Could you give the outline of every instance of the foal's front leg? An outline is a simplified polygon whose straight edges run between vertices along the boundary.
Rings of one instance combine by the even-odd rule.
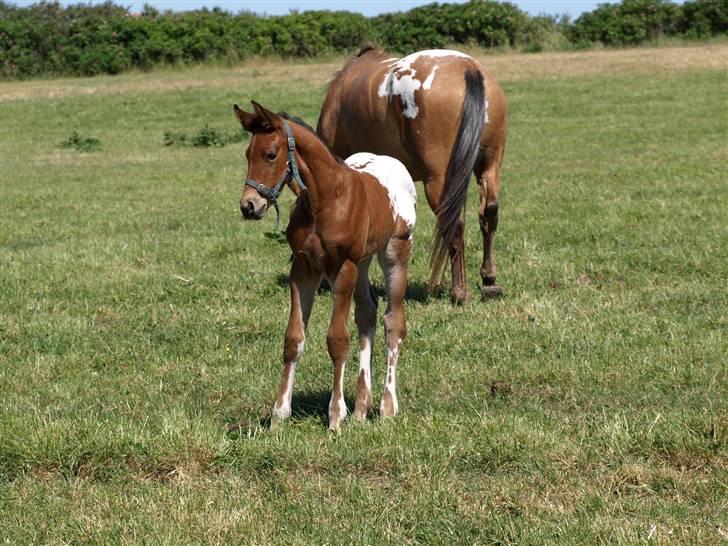
[[[337,275],[333,287],[333,312],[327,338],[328,351],[333,363],[334,381],[329,407],[329,429],[336,432],[346,417],[347,411],[343,391],[343,382],[345,365],[349,349],[349,333],[347,325],[352,296],[357,278],[357,267],[352,261],[345,261]]]
[[[289,320],[285,336],[283,359],[284,361],[282,378],[277,399],[273,409],[271,423],[272,427],[291,416],[291,400],[296,368],[298,362],[303,352],[305,340],[305,331],[311,311],[315,294],[320,281],[321,275],[310,271],[308,265],[294,258],[290,274],[290,283],[291,305]]]

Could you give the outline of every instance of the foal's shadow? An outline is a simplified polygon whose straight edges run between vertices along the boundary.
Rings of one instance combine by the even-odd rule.
[[[291,416],[291,420],[298,421],[307,419],[313,417],[317,419],[323,427],[328,425],[328,408],[331,395],[330,391],[319,391],[315,392],[306,392],[299,394],[294,394],[292,398],[291,407],[292,412]],[[352,408],[354,404],[354,400],[345,396],[345,401],[348,408]]]
[[[409,282],[405,294],[405,301],[412,301],[421,303],[425,303],[431,299],[444,299],[449,297],[448,292],[442,286],[438,286],[430,293],[425,282],[419,281]],[[289,274],[279,273],[276,277],[276,284],[282,288],[289,288]],[[386,291],[383,285],[373,284],[373,288],[377,298],[386,301]],[[318,294],[330,293],[331,289],[327,281],[324,279],[318,289]]]
[[[328,424],[328,408],[331,395],[330,391],[320,390],[322,391],[306,392],[292,395],[291,408],[292,412],[288,421],[302,421],[311,418],[315,418],[325,428]],[[227,433],[236,437],[247,430],[254,429],[271,429],[271,415],[268,414],[258,418],[252,417],[246,420],[240,422],[232,419],[227,422]],[[354,400],[345,396],[345,402],[349,408],[353,407]]]

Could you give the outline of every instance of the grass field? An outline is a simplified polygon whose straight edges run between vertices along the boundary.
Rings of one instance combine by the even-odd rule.
[[[194,132],[206,124],[226,133],[238,130],[230,106],[251,99],[316,122],[326,83],[344,60],[295,64],[261,61],[234,69],[202,68],[88,79],[1,83],[0,92],[0,540],[9,543],[280,543],[719,544],[728,541],[728,226],[728,78],[728,45],[703,47],[484,57],[509,96],[510,122],[496,250],[503,300],[480,304],[477,283],[481,256],[475,187],[471,187],[467,218],[467,265],[471,300],[462,307],[423,294],[433,220],[418,184],[420,207],[407,306],[409,335],[400,362],[400,416],[392,421],[348,422],[336,436],[326,431],[326,408],[332,379],[325,340],[331,302],[327,293],[317,299],[298,376],[292,420],[273,432],[265,426],[277,389],[288,304],[288,247],[264,236],[276,220],[241,224],[238,209],[245,143],[218,148],[164,147],[164,131]],[[100,140],[102,150],[85,154],[58,146],[74,131]],[[379,327],[374,358],[375,397],[381,393],[385,352]],[[352,410],[357,365],[352,361],[347,372],[347,397]],[[492,395],[495,380],[511,387]]]

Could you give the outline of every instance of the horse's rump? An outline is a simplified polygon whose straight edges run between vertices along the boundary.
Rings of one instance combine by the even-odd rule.
[[[370,152],[394,157],[404,163],[414,179],[427,182],[434,172],[444,179],[434,204],[429,194],[428,199],[438,217],[431,258],[431,283],[438,276],[449,250],[462,235],[458,220],[464,206],[468,185],[484,134],[484,127],[488,117],[484,69],[476,60],[460,52],[448,50],[430,50],[418,52],[402,58],[393,58],[378,50],[365,49],[346,64],[331,84],[321,112],[317,130],[324,141],[338,154],[345,157],[357,152]]]

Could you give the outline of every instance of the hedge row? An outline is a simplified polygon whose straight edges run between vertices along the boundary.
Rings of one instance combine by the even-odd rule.
[[[532,51],[556,47],[588,47],[597,43],[609,45],[634,45],[665,36],[701,38],[728,33],[728,0],[690,0],[680,5],[664,0],[625,0],[619,4],[603,5],[571,22],[564,17],[529,16],[512,4],[485,0],[473,0],[464,4],[432,4],[407,11],[370,18],[344,11],[314,11],[278,16],[261,16],[248,12],[234,14],[218,9],[176,13],[170,11],[162,12],[148,6],[138,15],[110,2],[94,6],[81,4],[64,8],[56,2],[42,2],[23,9],[0,0],[0,78],[21,78],[45,75],[77,75],[112,74],[133,68],[145,69],[160,64],[175,64],[219,60],[234,62],[252,55],[272,55],[298,57],[354,51],[364,40],[372,40],[395,54],[459,43],[492,47],[507,46]]]

